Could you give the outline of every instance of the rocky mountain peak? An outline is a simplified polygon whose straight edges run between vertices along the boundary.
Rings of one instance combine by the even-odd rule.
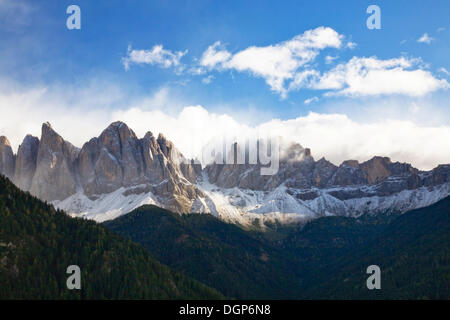
[[[89,198],[94,198],[101,194],[111,193],[122,187],[127,188],[141,186],[132,192],[152,192],[157,198],[166,199],[161,203],[167,203],[167,207],[178,212],[185,212],[189,211],[191,203],[196,197],[197,191],[195,187],[186,183],[186,181],[196,182],[196,172],[191,166],[180,163],[182,156],[170,141],[160,134],[156,140],[152,132],[147,132],[142,139],[138,139],[134,132],[124,122],[114,122],[107,127],[98,138],[84,145],[77,159],[77,166],[83,191]]]
[[[27,134],[23,140],[23,141],[21,145],[26,146],[28,146],[36,143],[37,141],[39,144],[39,138],[34,136],[30,134]]]
[[[48,122],[43,123],[42,125],[43,129],[44,127],[50,129],[54,130],[53,129],[50,123],[51,122],[46,121]]]
[[[0,136],[0,146],[7,146],[11,147],[11,145],[7,137],[5,136]]]
[[[8,178],[12,179],[14,175],[15,161],[15,157],[12,150],[11,145],[9,141],[6,136],[1,136],[0,139],[0,172],[5,174]]]
[[[133,130],[130,129],[125,123],[120,121],[117,121],[110,124],[101,134],[99,138],[103,144],[107,145],[111,145],[117,143],[123,143],[131,139],[137,139],[136,135]]]
[[[31,135],[27,135],[18,149],[16,164],[15,168],[14,181],[17,186],[23,190],[30,191],[32,179],[35,173],[36,168],[37,156],[39,145],[39,139]]]
[[[318,163],[322,163],[320,164],[324,163],[322,164],[328,163],[332,163],[328,161],[325,157],[321,157],[317,162]]]
[[[65,199],[76,191],[76,183],[74,163],[79,151],[79,150],[70,143],[66,141],[57,133],[53,129],[51,125],[47,122],[42,125],[42,131],[37,154],[36,163],[36,170],[31,183],[31,193],[44,200],[52,201]]]
[[[359,162],[356,160],[348,160],[344,161],[341,165],[341,167],[345,166],[355,168],[359,168]]]
[[[159,133],[157,140],[157,141],[162,152],[167,158],[173,158],[174,156],[178,156],[178,154],[177,150],[175,150],[174,144],[163,135],[164,134]]]
[[[158,140],[163,141],[167,141],[167,140],[164,134],[160,133],[158,135]]]
[[[305,156],[309,157],[310,155],[311,157],[311,152],[310,148],[305,148],[304,152]]]
[[[307,157],[311,157],[311,153],[310,149],[307,149],[303,148],[303,146],[298,143],[290,143],[287,145],[282,145],[280,149],[280,160],[284,161],[282,160],[293,162],[297,162],[302,161]]]
[[[167,144],[171,145],[172,143],[163,135],[165,134],[159,133],[157,139],[157,141],[161,147],[166,146]]]
[[[361,169],[365,172],[367,177],[367,183],[372,184],[379,182],[383,180],[392,174],[390,167],[392,163],[389,157],[383,157],[377,156],[361,164]]]
[[[78,148],[74,147],[71,143],[64,140],[53,128],[49,122],[47,122],[42,124],[41,133],[40,145],[40,149],[44,151],[60,151],[64,153],[70,153],[73,159],[77,152]]]
[[[108,126],[104,131],[114,130],[115,131],[121,131],[125,132],[127,131],[131,131],[127,124],[121,121],[116,121],[114,122],[113,122],[109,125]]]
[[[146,134],[145,134],[143,139],[150,140],[155,139],[154,135],[151,131],[147,131]]]

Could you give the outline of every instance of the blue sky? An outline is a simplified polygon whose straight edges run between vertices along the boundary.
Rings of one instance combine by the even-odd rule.
[[[199,105],[209,112],[239,118],[251,126],[275,120],[288,121],[314,112],[320,114],[342,114],[359,123],[390,120],[410,120],[413,125],[449,128],[450,122],[449,112],[450,32],[449,19],[450,5],[448,1],[364,1],[152,1],[118,1],[52,0],[48,1],[0,0],[0,76],[4,107],[13,112],[9,104],[18,103],[8,93],[11,88],[33,100],[40,88],[45,88],[45,96],[35,101],[59,103],[69,110],[92,110],[97,108],[110,113],[122,111],[137,105],[144,110],[158,110],[177,115],[185,106]],[[293,39],[302,46],[311,39],[307,32],[317,33],[310,50],[304,49],[288,56],[297,67],[287,66],[281,81],[278,72],[265,69],[264,61],[273,61],[268,48],[278,47],[282,53]],[[66,9],[71,3],[81,7],[81,30],[67,30],[66,25]],[[381,30],[368,30],[366,9],[372,3],[381,8]],[[221,53],[229,56],[217,63],[206,65],[204,57],[209,47],[214,54]],[[0,131],[12,135],[21,135],[7,126],[0,123]],[[252,48],[265,48],[257,53],[244,56]],[[296,86],[292,82],[304,75],[306,79]],[[153,51],[157,45],[162,46],[163,56]],[[301,61],[294,54],[306,54],[310,56]],[[369,72],[373,77],[363,77],[357,72]],[[75,132],[60,125],[69,136]],[[331,32],[335,39],[324,39]],[[408,155],[398,157],[408,160]],[[124,61],[130,61],[126,69]],[[138,103],[139,98],[147,103]]]

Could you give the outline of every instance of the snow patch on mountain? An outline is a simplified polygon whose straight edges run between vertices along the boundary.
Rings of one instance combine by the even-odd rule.
[[[450,184],[442,184],[442,185],[426,187],[410,190],[404,190],[391,196],[381,197],[377,196],[357,198],[345,200],[348,210],[353,216],[358,216],[365,213],[376,213],[386,211],[393,211],[404,212],[415,209],[429,206],[450,195]]]
[[[368,196],[341,200],[331,195],[330,192],[345,191],[356,191],[357,187],[351,187],[323,189],[312,189],[308,190],[294,189],[281,185],[272,191],[257,191],[248,189],[230,188],[220,188],[210,182],[205,177],[196,185],[203,193],[205,197],[197,198],[193,203],[191,213],[211,214],[225,221],[248,226],[256,223],[262,225],[267,222],[291,223],[311,220],[323,216],[344,216],[357,217],[365,213],[374,214],[387,211],[394,212],[404,212],[414,209],[428,206],[450,195],[450,184],[446,183],[441,185],[402,191],[388,196]],[[100,222],[113,219],[145,204],[151,204],[164,207],[151,192],[135,193],[136,187],[128,188],[123,187],[111,193],[99,195],[94,198],[89,198],[80,191],[62,201],[54,201],[53,203],[56,207],[64,210],[74,217],[82,217]],[[303,200],[296,196],[306,192],[315,193],[317,197],[307,200]],[[370,189],[375,187],[361,186],[367,194],[370,194]]]
[[[154,195],[150,192],[138,194],[128,193],[126,192],[135,189],[133,188],[125,188],[123,187],[111,193],[99,195],[97,198],[91,199],[81,192],[79,192],[61,201],[55,201],[51,203],[58,208],[64,210],[74,217],[81,217],[101,222],[114,219],[133,210],[134,209],[143,205],[150,204],[160,206]]]
[[[282,185],[269,192],[235,188],[220,188],[204,179],[196,186],[203,191],[206,196],[206,203],[211,213],[226,221],[249,225],[257,221],[261,223],[269,221],[277,221],[281,223],[286,223],[304,221],[324,216],[344,216],[357,217],[363,214],[374,214],[388,211],[402,213],[414,209],[428,206],[450,195],[450,184],[446,183],[438,186],[423,187],[411,190],[406,190],[386,196],[380,196],[376,195],[363,197],[359,197],[343,200],[337,198],[330,194],[331,192],[344,191],[358,191],[364,189],[364,194],[371,194],[377,186],[367,186],[321,189],[316,188],[305,190],[288,188]],[[306,193],[304,192],[315,193],[314,199],[302,200],[294,195]]]

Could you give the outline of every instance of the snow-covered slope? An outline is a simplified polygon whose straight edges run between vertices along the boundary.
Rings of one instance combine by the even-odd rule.
[[[436,186],[425,187],[409,190],[403,190],[395,194],[384,196],[375,195],[345,199],[339,199],[331,194],[339,192],[356,193],[364,189],[364,193],[369,193],[370,189],[376,189],[378,186],[356,186],[352,187],[320,189],[316,188],[306,190],[289,188],[283,184],[271,191],[257,191],[248,189],[232,188],[220,188],[208,182],[207,177],[204,175],[202,180],[196,186],[205,195],[194,200],[191,210],[192,213],[207,213],[212,214],[226,221],[247,225],[258,223],[262,224],[269,221],[273,222],[288,223],[305,221],[323,216],[335,215],[356,217],[364,213],[374,214],[388,211],[405,212],[417,208],[428,206],[450,195],[450,184],[446,183]],[[164,207],[151,192],[137,194],[132,192],[134,188],[121,188],[111,193],[101,195],[96,199],[91,200],[82,193],[78,193],[62,201],[52,202],[55,206],[68,212],[73,216],[83,217],[101,222],[115,218],[145,204],[152,204]],[[314,194],[314,199],[303,199],[305,194]]]
[[[383,196],[376,195],[342,200],[330,194],[343,190],[353,192],[363,188],[367,190],[367,186],[323,189],[316,188],[306,190],[287,188],[284,184],[269,192],[265,191],[244,190],[237,188],[222,189],[208,183],[199,183],[199,187],[207,196],[209,200],[213,205],[211,212],[222,219],[243,224],[250,224],[256,220],[262,221],[278,221],[284,223],[307,220],[329,215],[350,216],[356,217],[366,213],[373,214],[389,211],[394,212],[404,212],[414,209],[428,206],[450,195],[450,184],[446,183],[438,186],[422,187],[410,190],[405,190],[391,195]],[[317,196],[313,199],[302,200],[298,195],[314,192]]]
[[[100,222],[117,218],[119,216],[129,212],[136,208],[147,204],[160,205],[151,192],[138,194],[128,193],[133,188],[127,189],[123,188],[123,187],[111,193],[99,195],[97,199],[93,200],[90,199],[80,191],[62,201],[54,201],[53,203],[56,207],[64,210],[72,216],[88,218]]]

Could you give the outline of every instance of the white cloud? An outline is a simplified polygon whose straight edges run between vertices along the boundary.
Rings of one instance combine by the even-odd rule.
[[[447,75],[450,75],[450,73],[446,68],[442,67],[438,69],[438,71]]]
[[[435,31],[439,32],[442,32],[446,30],[446,28],[444,27],[440,27]]]
[[[285,97],[287,93],[285,82],[294,78],[296,73],[299,68],[314,60],[321,50],[328,47],[337,48],[341,47],[343,35],[338,34],[334,29],[323,27],[305,31],[303,34],[296,36],[290,40],[273,45],[259,47],[253,46],[233,54],[223,49],[217,50],[221,42],[217,42],[206,50],[203,55],[201,61],[201,65],[209,68],[228,69],[232,69],[242,72],[247,71],[258,77],[264,78],[271,89]]]
[[[320,99],[317,97],[311,97],[313,98],[309,98],[304,101],[304,104],[308,104],[307,105],[313,102],[316,102]]]
[[[275,136],[281,136],[311,148],[314,157],[318,159],[323,156],[337,165],[347,159],[367,160],[375,155],[389,156],[395,161],[409,162],[421,169],[430,169],[441,163],[448,163],[450,158],[450,125],[433,125],[423,126],[405,118],[385,119],[390,117],[371,118],[371,122],[357,122],[342,114],[320,114],[314,113],[288,120],[275,119],[255,125],[250,125],[229,114],[209,112],[201,106],[177,107],[182,103],[173,100],[173,94],[165,87],[151,96],[127,103],[128,107],[112,110],[107,107],[117,100],[123,101],[121,90],[113,86],[93,86],[68,92],[65,88],[40,88],[32,89],[0,88],[0,134],[9,137],[15,150],[25,135],[29,133],[40,136],[41,122],[50,121],[55,129],[65,138],[79,147],[91,138],[98,135],[110,123],[117,120],[125,121],[141,138],[149,130],[155,134],[164,133],[188,157],[200,157],[202,147],[212,139],[217,139],[232,134],[238,137],[250,137],[260,132]],[[411,112],[421,112],[424,106],[417,104],[411,104]]]
[[[323,156],[337,164],[341,163],[344,159],[356,159],[363,162],[375,155],[382,155],[391,157],[394,161],[411,162],[416,166],[423,169],[429,169],[440,163],[449,162],[450,156],[450,140],[443,138],[450,133],[450,127],[446,126],[436,127],[425,127],[419,126],[409,121],[395,120],[385,120],[369,123],[358,123],[341,114],[321,114],[311,113],[307,116],[285,121],[275,120],[261,125],[261,130],[266,130],[272,133],[291,138],[310,148],[316,159]]]
[[[214,78],[214,76],[212,75],[210,75],[202,79],[202,83],[206,84],[210,84]]]
[[[350,97],[399,94],[418,97],[437,90],[449,88],[449,83],[444,79],[437,79],[424,65],[420,59],[397,58],[382,60],[376,58],[354,57],[347,62],[338,65],[332,69],[321,73],[313,62],[322,49],[329,48],[341,48],[344,37],[331,28],[321,27],[306,31],[290,40],[273,45],[259,47],[253,46],[235,53],[228,52],[219,41],[207,48],[200,60],[199,66],[201,73],[214,69],[221,70],[236,70],[242,72],[246,71],[257,77],[263,78],[273,91],[279,94],[283,98],[287,97],[288,92],[302,89],[319,90],[326,90],[326,96],[339,95],[345,95]],[[324,64],[331,65],[337,56],[327,55]],[[419,41],[428,43],[433,40],[425,33]],[[353,49],[357,44],[348,40],[344,47]]]
[[[346,46],[347,48],[352,49],[356,48],[357,44],[355,42],[349,41]]]
[[[337,65],[335,68],[321,75],[317,72],[311,71],[298,77],[294,83],[294,89],[305,87],[318,90],[331,90],[326,95],[366,96],[399,94],[416,97],[441,89],[449,88],[449,83],[444,79],[437,79],[428,71],[420,68],[410,69],[420,61],[416,59],[408,59],[403,57],[385,60],[380,60],[375,57],[365,58],[353,57],[349,62]]]
[[[175,67],[180,65],[180,61],[183,56],[187,54],[187,50],[183,51],[179,51],[173,52],[169,50],[164,49],[162,45],[156,45],[150,50],[133,50],[129,45],[126,57],[122,58],[122,62],[126,70],[128,70],[131,64],[144,64],[157,65],[163,68]]]
[[[263,78],[271,90],[279,94],[282,98],[286,98],[288,92],[302,89],[319,90],[325,90],[326,96],[343,95],[351,97],[395,94],[418,97],[440,89],[446,89],[450,86],[446,80],[436,78],[419,59],[397,58],[382,60],[372,57],[354,57],[347,62],[339,64],[330,70],[323,72],[319,71],[314,61],[324,48],[342,48],[344,37],[331,28],[327,27],[318,27],[296,36],[290,40],[267,46],[252,46],[240,51],[232,53],[225,49],[222,43],[218,41],[206,49],[196,63],[188,68],[188,72],[193,75],[203,75],[202,83],[209,84],[214,77],[207,74],[213,70],[223,71],[228,70],[235,70],[241,72],[248,72],[254,76]],[[164,68],[178,67],[177,71],[181,72],[184,67],[180,62],[181,58],[186,54],[188,50],[174,52],[164,49],[162,45],[156,45],[150,50],[133,50],[129,46],[127,55],[123,60],[124,67],[128,70],[131,64],[148,64],[157,65]],[[426,33],[417,41],[426,43],[430,43],[433,39]],[[330,65],[338,56],[326,55],[325,64]],[[353,49],[357,44],[347,40],[345,47]]]
[[[340,57],[336,56],[332,56],[328,55],[325,58],[325,63],[328,64],[332,64],[334,60],[338,59]]]
[[[435,40],[426,33],[424,33],[417,41],[417,42],[422,43],[430,44],[430,43]]]
[[[9,139],[14,149],[17,149],[26,134],[30,134],[40,137],[41,127],[42,123],[49,121],[60,134],[71,139],[71,142],[80,147],[90,137],[98,135],[103,127],[108,124],[109,120],[104,116],[108,114],[108,110],[105,104],[108,104],[108,97],[98,92],[96,97],[94,92],[89,93],[90,98],[86,99],[78,97],[86,103],[85,107],[73,105],[70,98],[63,95],[51,93],[48,88],[37,88],[22,91],[8,92],[0,92],[0,112],[5,115],[0,118],[0,135],[6,135]],[[108,91],[109,95],[113,96],[114,91]],[[92,98],[91,104],[87,101]]]
[[[231,53],[224,49],[217,50],[217,49],[222,47],[221,43],[222,42],[218,41],[212,45],[208,47],[206,51],[202,54],[202,56],[200,60],[200,65],[207,68],[211,69],[221,65],[222,64],[230,59],[231,55]]]
[[[71,86],[59,86],[27,88],[0,78],[0,114],[5,115],[0,118],[0,135],[6,135],[16,150],[26,134],[40,136],[42,122],[49,121],[58,132],[79,147],[91,138],[100,134],[102,130],[112,122],[119,119],[113,117],[113,110],[120,108],[139,108],[143,110],[164,110],[168,114],[176,114],[185,105],[179,101],[175,92],[169,91],[168,87],[163,87],[148,96],[136,97],[124,91],[122,87],[101,80],[88,82],[83,87]]]

